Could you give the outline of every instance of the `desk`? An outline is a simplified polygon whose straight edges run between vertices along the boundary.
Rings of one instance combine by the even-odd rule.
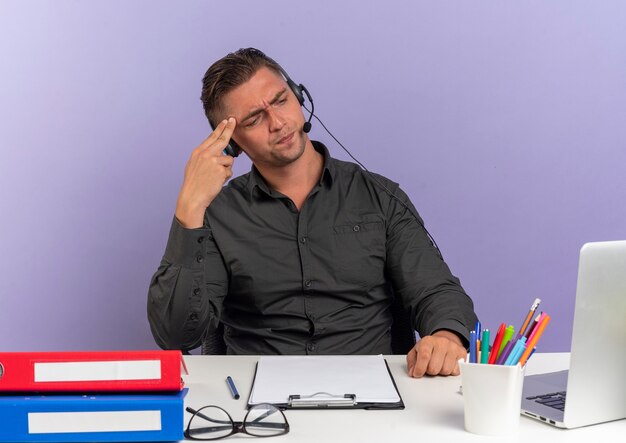
[[[386,358],[406,406],[405,410],[383,411],[353,410],[289,410],[285,412],[291,427],[290,434],[270,439],[277,442],[377,442],[400,442],[409,441],[422,443],[503,441],[536,442],[592,442],[613,441],[626,431],[626,420],[622,420],[573,430],[562,430],[522,416],[518,434],[508,439],[481,436],[470,434],[464,430],[463,417],[463,399],[459,393],[460,377],[430,377],[419,379],[409,378],[406,372],[405,356],[393,355]],[[183,378],[190,390],[186,400],[187,405],[196,408],[210,404],[219,405],[228,411],[235,420],[242,420],[245,414],[257,357],[247,356],[185,356],[189,374]],[[528,375],[565,369],[569,366],[569,353],[536,353],[529,362],[527,368]],[[234,400],[231,396],[225,381],[227,375],[232,376],[241,395],[241,400]],[[239,434],[228,438],[232,440],[244,438],[251,442],[258,441]],[[185,420],[189,420],[190,414],[185,412]],[[257,440],[261,443],[269,440]]]

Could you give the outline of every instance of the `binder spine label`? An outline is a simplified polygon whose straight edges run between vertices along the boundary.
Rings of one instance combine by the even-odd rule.
[[[161,362],[158,360],[139,360],[135,361],[100,361],[78,362],[56,362],[34,363],[34,378],[35,382],[63,382],[96,381],[112,381],[161,379]]]
[[[87,412],[46,412],[28,413],[28,434],[34,434],[108,432],[149,431],[161,431],[161,410],[148,410],[146,411],[109,411]]]

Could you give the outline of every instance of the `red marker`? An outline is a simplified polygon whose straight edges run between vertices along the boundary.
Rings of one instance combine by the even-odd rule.
[[[506,324],[502,323],[499,328],[495,337],[491,352],[489,357],[488,364],[494,364],[497,358],[504,334],[506,326]]]

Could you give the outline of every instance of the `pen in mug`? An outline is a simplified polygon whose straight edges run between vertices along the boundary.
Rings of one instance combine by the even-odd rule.
[[[234,399],[239,399],[240,397],[233,380],[231,377],[232,376],[227,376],[226,381],[229,388]]]
[[[536,298],[531,306],[530,310],[525,319],[521,327],[518,332],[518,338],[521,338],[524,334],[527,327],[542,299]]]
[[[522,354],[525,352],[526,348],[526,344],[524,342],[518,349],[514,355],[510,363],[511,366],[516,366],[518,363]]]
[[[496,360],[496,364],[500,365],[505,363],[511,352],[516,343],[516,342],[515,338],[511,338],[506,345],[500,355]]]
[[[537,325],[535,325],[535,328],[531,331],[527,340],[529,342],[537,332],[539,327],[543,322],[544,321],[547,314],[543,313],[542,312],[538,319]]]
[[[536,317],[531,325],[526,332],[525,336],[529,341],[530,336],[532,333],[536,328],[537,324],[538,324],[540,319],[542,318],[543,312],[542,312]]]
[[[509,325],[505,330],[503,338],[499,348],[498,353],[495,360],[499,359],[499,358],[506,346],[510,341],[513,337],[515,333],[515,328],[511,325]]]
[[[481,352],[480,363],[482,364],[486,364],[488,363],[489,355],[489,351],[490,333],[489,329],[484,329],[482,334],[481,345]]]
[[[513,365],[517,363],[517,361],[521,355],[520,351],[518,350],[524,346],[526,341],[525,337],[523,337],[516,341],[516,342],[504,363],[502,364],[507,365]]]
[[[526,351],[521,356],[519,361],[522,366],[524,366],[531,353],[537,342],[543,333],[545,329],[551,318],[547,313],[539,325],[538,325],[537,330],[533,335],[527,345]]]
[[[524,365],[528,362],[535,352],[536,351],[536,347],[535,346],[532,350],[524,363],[520,363],[520,364]],[[520,362],[521,362],[521,358],[520,357]]]
[[[470,343],[469,354],[469,363],[476,363],[476,332],[477,331],[474,330],[470,331],[469,345]]]
[[[488,364],[494,364],[496,360],[498,352],[500,348],[506,327],[506,323],[502,323],[499,328],[494,339],[494,341],[488,360]]]

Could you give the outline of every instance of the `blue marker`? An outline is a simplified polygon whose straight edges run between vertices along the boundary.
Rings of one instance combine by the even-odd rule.
[[[517,365],[521,357],[525,351],[526,349],[526,345],[524,342],[519,348],[517,352],[514,356],[511,362],[512,367],[513,366]]]
[[[521,337],[516,343],[513,348],[506,360],[504,365],[515,365],[521,356],[521,353],[525,347],[525,343],[526,341],[525,337]]]
[[[230,376],[227,376],[226,380],[229,388],[234,399],[239,399],[240,397],[233,380]]]
[[[470,336],[469,338],[470,348],[469,347],[470,355],[469,363],[477,363],[477,359],[476,338],[476,331],[472,330],[474,331],[470,331]]]

